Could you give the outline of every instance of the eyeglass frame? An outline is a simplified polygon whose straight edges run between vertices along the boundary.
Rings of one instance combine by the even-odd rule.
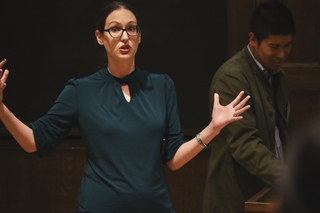
[[[116,37],[112,36],[110,32],[111,29],[115,27],[112,27],[108,29],[103,29],[104,32],[108,32],[111,37],[114,38],[121,38],[125,30],[128,36],[135,36],[140,35],[138,34],[142,31],[141,30],[140,26],[136,25],[137,26],[132,26],[122,29],[124,28],[120,28],[122,31],[120,35]],[[136,27],[137,34],[134,35],[130,35],[127,30],[131,27]]]

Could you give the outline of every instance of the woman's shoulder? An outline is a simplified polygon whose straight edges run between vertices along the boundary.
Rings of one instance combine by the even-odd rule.
[[[141,79],[148,78],[153,85],[157,85],[164,88],[170,88],[174,87],[174,83],[173,79],[169,76],[169,74],[164,73],[146,72],[148,71],[139,70],[141,73]]]
[[[141,75],[141,77],[146,77],[150,78],[154,80],[164,81],[168,81],[173,82],[172,79],[169,75],[165,73],[161,73],[149,72],[139,69],[138,69]]]
[[[69,79],[67,82],[67,84],[75,84],[73,85],[77,86],[81,84],[87,84],[96,83],[100,81],[102,82],[107,80],[108,79],[104,74],[104,69],[101,69],[97,71],[90,75],[74,78]]]

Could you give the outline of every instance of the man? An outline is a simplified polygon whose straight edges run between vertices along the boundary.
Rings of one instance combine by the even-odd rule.
[[[295,26],[291,12],[282,4],[275,1],[268,1],[262,3],[255,8],[251,16],[249,39],[249,44],[221,66],[213,77],[210,89],[210,105],[212,105],[214,93],[219,93],[222,105],[228,104],[242,89],[251,97],[250,101],[251,108],[243,114],[243,120],[228,125],[211,143],[211,155],[209,164],[208,175],[204,198],[203,213],[217,213],[245,212],[244,202],[267,186],[277,187],[277,183],[282,174],[283,158],[283,150],[288,140],[288,126],[287,122],[289,111],[288,89],[285,74],[281,69],[281,65],[290,53],[293,37],[295,33]]]

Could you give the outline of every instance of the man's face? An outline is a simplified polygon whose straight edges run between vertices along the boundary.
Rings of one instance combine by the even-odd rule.
[[[292,42],[293,40],[293,36],[291,35],[271,35],[270,34],[268,38],[262,40],[259,44],[256,38],[252,32],[249,35],[249,43],[250,49],[253,55],[258,62],[265,68],[271,70],[278,70],[282,65],[284,61],[288,56],[291,51]]]

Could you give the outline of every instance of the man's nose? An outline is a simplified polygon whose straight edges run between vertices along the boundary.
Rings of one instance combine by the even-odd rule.
[[[279,58],[283,58],[287,55],[285,49],[283,48],[279,48],[279,50],[278,50],[276,55],[278,59]]]

